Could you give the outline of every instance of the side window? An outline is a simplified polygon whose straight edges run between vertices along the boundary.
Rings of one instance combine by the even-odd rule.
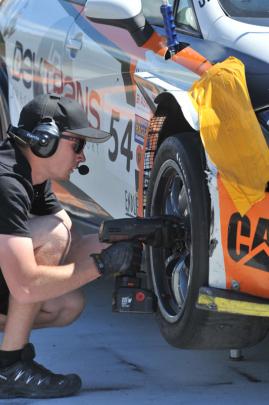
[[[194,8],[191,0],[180,0],[179,2],[178,9],[176,15],[176,23],[177,27],[190,31],[195,32],[199,32],[199,30],[196,17]]]
[[[149,22],[154,25],[155,24],[161,26],[163,26],[163,20],[162,15],[160,11],[160,7],[162,4],[162,0],[142,0],[143,13]],[[171,0],[169,2],[172,6],[175,0]],[[132,1],[130,0],[125,0],[128,1]]]
[[[71,3],[73,3],[78,4],[82,6],[84,6],[85,5],[87,0],[64,0]]]

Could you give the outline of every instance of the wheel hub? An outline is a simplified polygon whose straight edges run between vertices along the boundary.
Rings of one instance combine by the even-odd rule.
[[[184,181],[184,177],[175,161],[171,160],[167,160],[160,169],[156,180],[152,198],[151,215],[173,215],[180,219],[183,225],[185,235],[185,239],[171,249],[158,248],[154,250],[150,248],[151,266],[154,289],[158,299],[159,309],[166,320],[171,323],[175,322],[180,318],[183,313],[188,292],[190,269],[190,256],[191,246],[190,223],[190,210],[186,187]]]

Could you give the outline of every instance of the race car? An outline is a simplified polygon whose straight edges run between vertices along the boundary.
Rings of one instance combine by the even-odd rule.
[[[266,0],[177,0],[173,1],[172,36],[175,42],[169,45],[167,39],[168,32],[160,8],[168,3],[155,0],[45,0],[2,0],[0,8],[1,69],[0,74],[0,129],[3,138],[9,121],[16,126],[21,107],[36,95],[44,93],[55,93],[76,99],[81,103],[88,115],[89,125],[93,128],[111,133],[111,140],[105,144],[87,144],[85,151],[91,174],[84,176],[74,173],[69,184],[62,184],[56,189],[64,200],[68,197],[63,188],[75,196],[66,201],[75,213],[86,220],[90,218],[88,207],[93,199],[100,207],[103,216],[124,217],[173,215],[180,219],[184,226],[186,238],[172,249],[148,247],[146,252],[147,276],[158,302],[157,319],[163,336],[172,345],[183,348],[239,348],[255,344],[265,337],[268,329],[269,267],[269,239],[268,186],[261,202],[255,204],[242,216],[218,179],[218,168],[212,165],[200,136],[200,124],[199,117],[189,96],[190,89],[211,67],[234,56],[244,64],[249,96],[267,148],[269,140],[269,75],[268,70],[269,52],[266,46],[269,36],[269,8]]]

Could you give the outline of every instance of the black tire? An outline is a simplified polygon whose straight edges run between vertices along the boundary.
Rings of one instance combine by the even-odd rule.
[[[6,138],[7,136],[7,130],[8,126],[10,123],[10,118],[8,104],[5,96],[4,95],[2,90],[0,88],[0,140],[2,140]]]
[[[158,300],[157,320],[162,334],[167,341],[174,346],[182,348],[223,348],[240,348],[256,344],[266,336],[269,322],[261,318],[214,313],[200,310],[195,307],[200,286],[208,286],[210,202],[209,194],[205,177],[205,158],[199,135],[194,133],[185,133],[167,138],[160,147],[156,156],[149,184],[147,199],[146,216],[165,215],[175,215],[180,218],[184,225],[186,237],[182,244],[173,249],[147,248],[146,252],[147,268],[150,273],[153,288]]]

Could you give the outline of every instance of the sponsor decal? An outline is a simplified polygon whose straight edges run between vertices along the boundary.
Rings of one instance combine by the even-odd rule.
[[[136,152],[136,161],[138,169],[141,170],[143,167],[143,149],[141,145],[137,145]]]
[[[134,134],[135,138],[135,142],[140,143],[138,144],[143,145],[144,143],[144,139],[149,123],[147,120],[140,116],[136,115],[135,116],[135,132]]]
[[[132,159],[133,161],[132,140],[132,134],[133,124],[132,119],[128,121],[123,135],[119,132],[117,127],[120,122],[121,118],[120,111],[112,110],[110,125],[110,129],[109,131],[112,136],[112,140],[111,145],[108,151],[108,157],[111,162],[116,162],[119,156],[126,158],[126,171],[130,173],[131,163]]]
[[[202,8],[203,7],[211,0],[199,0],[198,2],[200,7]]]
[[[142,107],[143,110],[148,111],[149,109],[148,104],[145,99],[143,95],[138,91],[137,90],[136,97],[136,107]]]
[[[250,294],[262,297],[269,298],[269,215],[268,211],[269,201],[269,193],[266,193],[265,198],[252,206],[245,215],[241,215],[237,210],[222,182],[218,177],[218,181],[221,222],[221,235],[224,258],[226,277],[226,287],[230,289],[235,280],[240,287],[240,292],[244,292]]]
[[[250,218],[246,215],[242,217],[239,213],[234,213],[230,218],[228,230],[228,251],[231,258],[238,263],[242,262],[246,266],[269,272],[269,219],[265,218],[259,218],[253,234],[252,228],[254,224],[252,224]]]
[[[88,115],[90,125],[95,128],[100,129],[101,99],[100,95],[95,90],[91,89],[87,86],[83,86],[80,82],[75,80],[69,76],[64,76],[63,72],[53,63],[45,58],[41,57],[38,59],[35,52],[28,48],[24,49],[23,44],[16,40],[13,56],[12,71],[12,79],[16,82],[21,82],[27,90],[33,89],[34,96],[44,93],[54,93],[75,99],[80,103]]]
[[[137,216],[138,200],[137,194],[135,193],[133,193],[129,192],[131,191],[125,190],[125,212],[127,216]]]

